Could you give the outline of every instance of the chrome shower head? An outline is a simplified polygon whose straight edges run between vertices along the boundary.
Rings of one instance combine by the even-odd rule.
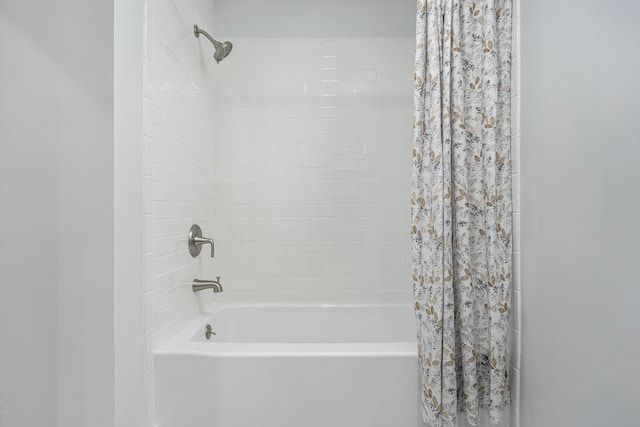
[[[210,41],[213,43],[215,49],[214,58],[218,63],[225,58],[226,58],[231,51],[233,46],[228,40],[223,43],[216,40],[210,35],[206,31],[202,30],[196,25],[194,25],[194,34],[196,38],[199,38],[199,35],[202,34]]]

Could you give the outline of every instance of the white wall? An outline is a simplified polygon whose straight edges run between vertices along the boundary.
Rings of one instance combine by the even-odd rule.
[[[637,424],[638,391],[640,342],[638,338],[640,287],[640,226],[638,221],[640,170],[638,163],[640,152],[637,133],[640,63],[637,46],[640,35],[640,4],[621,0],[606,2],[577,0],[567,1],[542,0],[522,3],[522,264],[523,319],[521,416],[524,427],[555,426],[628,426]]]
[[[0,332],[0,425],[4,427],[62,426],[67,427],[114,426],[113,351],[114,347],[113,258],[113,2],[71,0],[66,2],[32,1],[4,1],[0,3],[0,51],[3,57],[0,69]]]
[[[144,8],[143,2],[124,0],[114,0],[114,310],[114,365],[115,427],[145,427],[146,408],[144,358],[143,255],[143,60]]]

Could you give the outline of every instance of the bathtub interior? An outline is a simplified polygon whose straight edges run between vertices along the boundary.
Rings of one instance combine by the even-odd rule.
[[[412,343],[416,342],[414,316],[410,305],[404,304],[332,305],[302,305],[247,304],[243,305],[221,305],[203,322],[198,322],[197,331],[191,336],[191,341],[221,343]],[[210,325],[215,334],[207,339],[204,332],[206,325]]]

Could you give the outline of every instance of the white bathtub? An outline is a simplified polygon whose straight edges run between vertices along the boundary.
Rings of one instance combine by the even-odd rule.
[[[198,319],[155,354],[157,421],[159,427],[422,427],[418,398],[417,357],[413,311],[410,305],[389,304],[383,305],[221,305],[211,316]],[[216,335],[208,342],[204,336],[205,324],[211,324]]]

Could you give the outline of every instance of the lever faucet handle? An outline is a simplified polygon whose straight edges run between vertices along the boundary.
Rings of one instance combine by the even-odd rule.
[[[189,251],[192,257],[195,257],[200,254],[201,250],[201,246],[204,244],[211,244],[211,257],[214,258],[214,240],[210,238],[206,238],[202,237],[202,230],[198,225],[194,224],[189,231],[188,240]]]
[[[214,249],[215,245],[213,239],[208,238],[198,237],[197,236],[194,238],[194,242],[196,246],[201,246],[205,244],[210,244],[211,246],[211,257],[214,257]]]

